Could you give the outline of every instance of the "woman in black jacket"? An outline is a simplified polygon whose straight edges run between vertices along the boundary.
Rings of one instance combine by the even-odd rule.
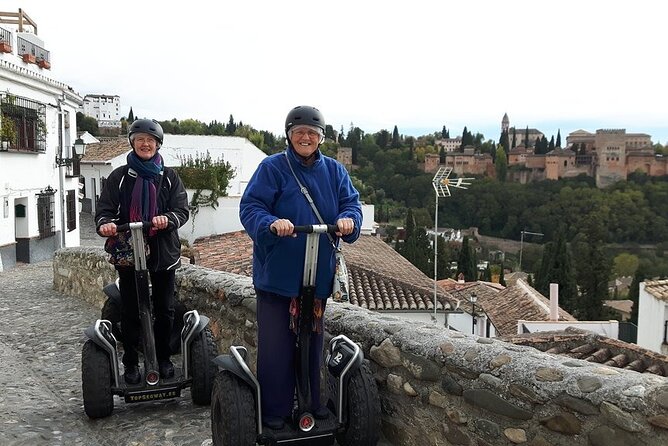
[[[187,193],[176,171],[165,166],[158,151],[163,141],[163,130],[155,120],[142,119],[132,122],[127,135],[133,150],[127,155],[127,164],[114,170],[107,179],[96,207],[95,221],[98,234],[109,238],[104,247],[122,244],[126,234],[117,234],[116,226],[130,222],[148,221],[152,223],[147,239],[148,243],[147,266],[151,277],[156,351],[161,378],[168,378],[174,376],[174,368],[170,358],[171,353],[169,343],[174,313],[175,270],[180,266],[180,244],[178,230],[189,218]],[[109,249],[112,253],[110,260],[118,272],[122,305],[121,323],[122,329],[124,379],[129,384],[138,384],[141,378],[139,371],[137,349],[140,326],[133,260],[128,250]]]

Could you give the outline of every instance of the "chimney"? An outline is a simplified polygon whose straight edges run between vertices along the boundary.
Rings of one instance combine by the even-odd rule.
[[[558,311],[559,309],[559,303],[558,284],[554,283],[550,283],[549,288],[550,286],[550,321],[558,321],[559,317]]]

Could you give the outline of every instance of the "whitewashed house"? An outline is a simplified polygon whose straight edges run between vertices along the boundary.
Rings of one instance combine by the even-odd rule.
[[[76,139],[76,112],[82,103],[82,97],[67,85],[53,78],[50,73],[51,56],[44,43],[36,33],[37,26],[20,8],[18,13],[0,12],[0,200],[2,207],[0,214],[0,271],[11,268],[18,262],[34,262],[51,258],[55,250],[61,247],[79,245],[78,163],[72,148]]]
[[[639,289],[638,324],[637,344],[642,347],[665,355],[668,354],[668,279],[641,282]]]

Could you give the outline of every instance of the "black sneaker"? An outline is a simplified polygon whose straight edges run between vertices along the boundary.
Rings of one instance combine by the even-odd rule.
[[[159,365],[159,370],[160,376],[162,379],[166,379],[170,378],[174,376],[174,367],[172,362],[168,359],[166,360],[160,360]]]
[[[132,366],[125,366],[124,379],[127,384],[135,385],[140,382],[141,376],[137,365]]]
[[[313,412],[313,414],[316,419],[323,420],[328,418],[330,413],[329,409],[325,406],[321,406]]]

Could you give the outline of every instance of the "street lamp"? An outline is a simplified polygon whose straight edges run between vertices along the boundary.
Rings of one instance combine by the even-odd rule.
[[[63,157],[57,154],[55,162],[58,167],[70,166],[71,165],[85,154],[86,146],[84,142],[81,138],[77,138],[74,143],[72,150],[72,157],[70,158]]]
[[[519,258],[519,271],[522,271],[522,257],[523,243],[524,235],[527,234],[531,235],[544,236],[544,234],[543,233],[539,233],[526,231],[522,230],[521,233],[520,249]]]
[[[472,334],[475,334],[475,327],[476,323],[475,314],[475,304],[477,301],[477,296],[475,292],[472,292],[470,296],[469,297],[469,301],[472,305]]]
[[[434,302],[434,313],[433,318],[436,322],[437,308],[437,295],[438,265],[437,261],[438,253],[437,247],[438,241],[438,197],[451,197],[450,187],[465,189],[470,185],[473,178],[458,178],[452,181],[448,178],[452,171],[452,167],[440,167],[433,178],[432,183],[436,194],[435,209],[434,244],[434,294],[433,298]]]

